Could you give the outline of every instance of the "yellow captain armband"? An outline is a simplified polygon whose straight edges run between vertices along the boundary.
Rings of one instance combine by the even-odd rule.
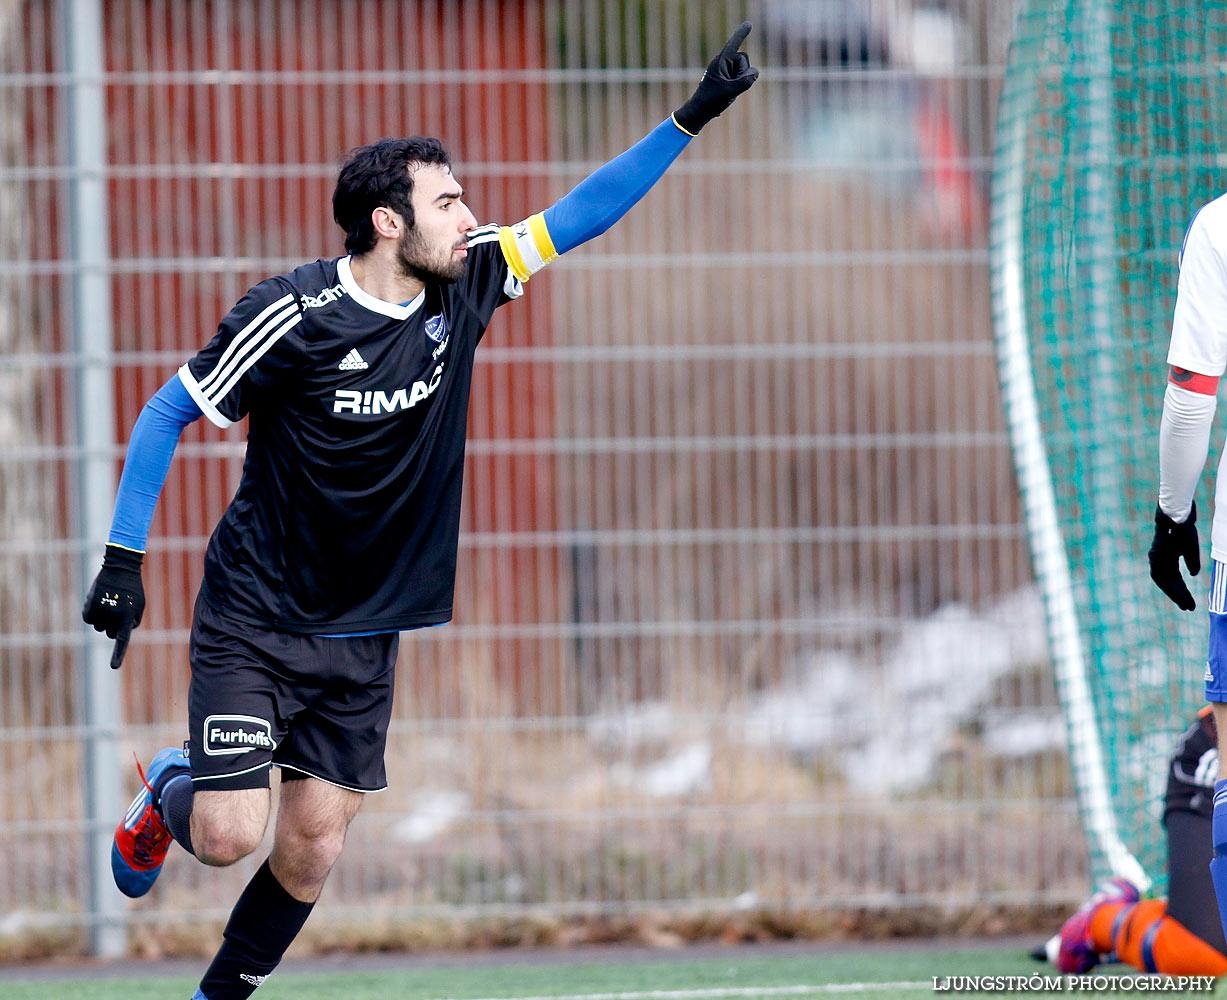
[[[524,282],[558,256],[541,212],[511,226],[502,227],[499,232],[499,244],[509,268],[516,278]]]

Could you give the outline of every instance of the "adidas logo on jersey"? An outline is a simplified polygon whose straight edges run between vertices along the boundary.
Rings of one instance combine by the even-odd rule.
[[[369,367],[368,363],[366,362],[355,348],[339,363],[339,370],[344,371],[363,370]]]

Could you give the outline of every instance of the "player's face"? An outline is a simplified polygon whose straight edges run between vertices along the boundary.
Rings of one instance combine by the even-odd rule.
[[[422,165],[414,171],[412,199],[414,214],[414,226],[400,237],[399,257],[403,274],[421,281],[455,281],[463,275],[467,264],[466,234],[476,226],[476,220],[462,200],[463,190],[447,167],[439,165]]]

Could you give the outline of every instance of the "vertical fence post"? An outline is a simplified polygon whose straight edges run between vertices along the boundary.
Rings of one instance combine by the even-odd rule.
[[[80,362],[77,368],[77,431],[82,453],[79,462],[79,535],[84,541],[81,579],[88,581],[96,571],[102,544],[106,537],[116,488],[112,454],[115,440],[110,276],[109,271],[109,220],[105,169],[107,155],[102,6],[100,0],[62,0],[68,85],[65,97],[67,153],[69,164],[70,244],[73,344]],[[120,897],[111,880],[109,862],[112,824],[122,804],[118,770],[119,682],[109,667],[111,643],[83,625],[81,702],[84,724],[86,848],[91,952],[107,958],[123,954],[127,945]]]

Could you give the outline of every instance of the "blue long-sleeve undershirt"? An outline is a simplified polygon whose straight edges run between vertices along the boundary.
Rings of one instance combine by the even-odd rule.
[[[179,377],[175,375],[170,378],[144,406],[133,428],[118,489],[109,543],[144,552],[157,499],[164,485],[178,440],[184,428],[202,416],[202,411],[191,397]]]
[[[562,254],[606,231],[646,194],[693,138],[681,129],[670,117],[632,147],[599,168],[543,213],[545,223],[557,253]]]

